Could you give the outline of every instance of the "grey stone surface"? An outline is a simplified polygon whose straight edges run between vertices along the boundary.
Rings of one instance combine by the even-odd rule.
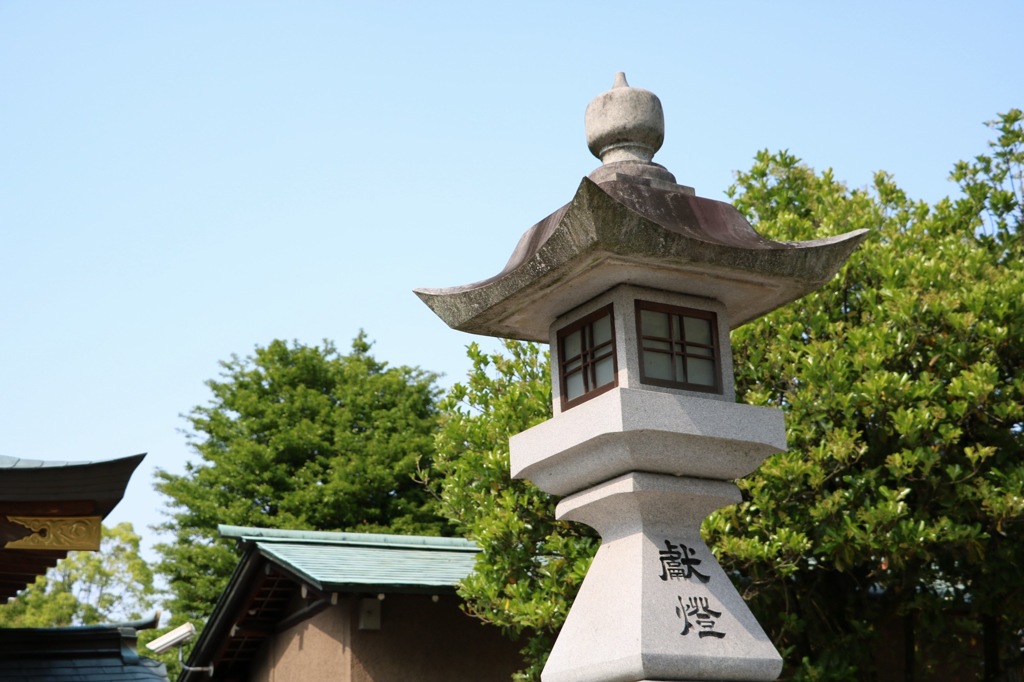
[[[547,493],[566,495],[630,471],[642,471],[710,479],[729,480],[748,475],[769,455],[786,449],[784,418],[780,410],[691,396],[617,387],[509,439],[512,477],[529,479]]]
[[[612,182],[627,182],[644,185],[676,193],[695,195],[694,188],[678,184],[673,174],[659,164],[633,161],[620,161],[602,165],[589,173],[587,177],[600,185]]]
[[[598,96],[590,102],[585,113],[585,128],[588,147],[592,153],[606,164],[627,161],[649,162],[662,145],[664,138],[664,117],[661,103],[657,96],[647,90],[629,87],[624,73],[618,72],[612,89]]]
[[[603,541],[542,674],[543,682],[627,682],[643,680],[732,680],[767,681],[776,679],[781,670],[782,660],[700,537],[699,524],[713,509],[740,501],[739,490],[731,483],[632,472],[563,500],[557,507],[557,518],[585,523],[600,531]]]
[[[866,234],[866,229],[808,242],[773,242],[760,237],[734,207],[724,203],[650,185],[618,180],[598,184],[584,177],[572,201],[526,232],[504,270],[495,277],[473,284],[448,288],[420,288],[414,292],[452,328],[483,335],[546,342],[550,324],[558,317],[624,281],[649,288],[720,300],[725,305],[733,328],[819,288],[834,275]]]

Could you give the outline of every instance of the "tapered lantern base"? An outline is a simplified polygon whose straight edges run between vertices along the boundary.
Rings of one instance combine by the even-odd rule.
[[[557,518],[582,522],[598,530],[603,540],[541,676],[543,682],[615,682],[722,681],[767,682],[778,678],[783,661],[702,539],[699,526],[709,512],[741,500],[734,483],[637,472],[631,472],[563,499],[557,507]]]

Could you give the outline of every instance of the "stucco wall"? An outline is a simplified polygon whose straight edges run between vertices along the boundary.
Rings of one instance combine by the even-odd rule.
[[[517,652],[521,645],[505,640],[495,628],[486,626],[460,611],[460,599],[453,595],[440,596],[436,603],[427,595],[399,595],[391,594],[381,604],[381,628],[377,630],[359,630],[359,597],[342,598],[338,604],[268,640],[260,659],[254,662],[248,681],[256,682],[508,682],[512,673],[523,665]]]
[[[427,682],[508,682],[512,673],[522,666],[518,653],[519,645],[504,639],[496,629],[468,616],[459,609],[460,600],[455,595],[443,595],[435,603],[428,595],[389,595],[381,604],[381,630],[358,630],[358,612],[353,608],[352,612],[356,625],[352,629],[352,682],[390,682],[404,681]]]
[[[324,611],[268,640],[261,658],[253,666],[249,681],[254,682],[342,682],[349,679],[346,672],[350,669],[348,641],[348,619],[343,616],[348,610],[343,603]]]

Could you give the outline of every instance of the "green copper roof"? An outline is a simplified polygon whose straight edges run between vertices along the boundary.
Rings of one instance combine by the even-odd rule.
[[[321,591],[339,591],[355,588],[413,590],[426,588],[453,587],[472,571],[479,548],[473,543],[464,539],[417,536],[281,530],[219,526],[222,536],[236,538],[255,547],[260,554],[276,564],[292,572]]]
[[[244,541],[264,540],[269,541],[297,541],[353,545],[379,545],[413,547],[446,548],[459,549],[476,552],[480,549],[472,542],[463,538],[385,534],[298,530],[289,530],[223,525],[218,525],[218,531],[222,537],[238,539]]]

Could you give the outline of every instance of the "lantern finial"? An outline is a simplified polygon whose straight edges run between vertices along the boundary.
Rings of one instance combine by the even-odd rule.
[[[617,72],[612,89],[597,96],[587,107],[585,117],[586,136],[589,150],[605,164],[626,161],[650,163],[654,155],[661,148],[664,138],[664,116],[660,101],[656,95],[644,89],[630,87],[623,72]]]

